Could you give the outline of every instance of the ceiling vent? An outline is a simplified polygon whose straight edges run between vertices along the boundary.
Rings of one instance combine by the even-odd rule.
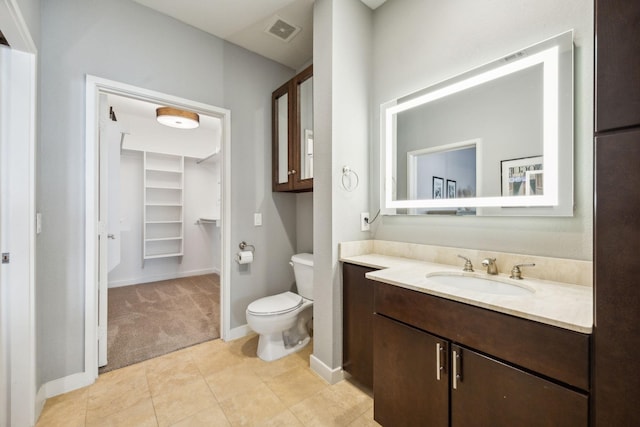
[[[278,16],[274,16],[267,27],[265,28],[265,32],[282,41],[286,42],[290,42],[301,30],[301,28],[293,24],[287,22]]]

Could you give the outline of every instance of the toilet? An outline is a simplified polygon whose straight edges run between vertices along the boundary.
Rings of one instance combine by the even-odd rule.
[[[250,303],[246,311],[247,324],[259,335],[257,354],[259,358],[265,361],[273,361],[300,350],[306,346],[310,340],[308,329],[308,324],[312,317],[313,291],[313,254],[301,253],[292,256],[290,263],[293,267],[298,293],[288,291],[274,295],[261,298]]]

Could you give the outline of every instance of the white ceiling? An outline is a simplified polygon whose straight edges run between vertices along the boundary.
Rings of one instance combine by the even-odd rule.
[[[311,62],[313,53],[313,0],[178,0],[132,0],[204,31],[297,70]],[[288,43],[278,39],[264,31],[273,19],[274,15],[293,25],[300,27],[301,31]]]
[[[132,0],[138,3],[165,14],[192,26],[297,70],[312,62],[313,52],[313,0],[174,0]],[[302,29],[290,42],[284,42],[265,32],[276,16],[290,24]],[[373,10],[387,0],[361,0]]]
[[[122,131],[126,134],[123,143],[123,148],[141,151],[150,151],[187,156],[197,158],[203,158],[219,150],[222,125],[220,119],[200,114],[200,126],[196,129],[185,130],[172,128],[159,124],[156,120],[156,108],[164,106],[123,96],[108,94],[107,105],[113,108]]]

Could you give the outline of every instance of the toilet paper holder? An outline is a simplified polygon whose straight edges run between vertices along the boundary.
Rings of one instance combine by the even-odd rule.
[[[239,243],[239,247],[241,250],[245,250],[246,249],[252,251],[250,252],[255,252],[255,246],[250,244],[248,244],[244,241],[242,241]]]

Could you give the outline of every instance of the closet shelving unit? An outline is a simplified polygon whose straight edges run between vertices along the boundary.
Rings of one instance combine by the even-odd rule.
[[[143,267],[146,260],[173,257],[182,257],[184,248],[184,156],[145,152],[144,159],[143,234]]]

